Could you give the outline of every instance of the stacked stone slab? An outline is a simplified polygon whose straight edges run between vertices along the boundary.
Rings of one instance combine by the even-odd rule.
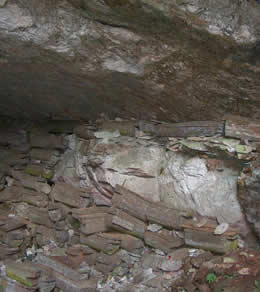
[[[108,139],[112,136],[117,138],[136,139],[140,136],[153,135],[170,150],[181,146],[183,151],[192,151],[206,155],[203,151],[188,140],[165,141],[160,139],[182,133],[184,137],[200,133],[207,136],[223,133],[223,123],[204,123],[172,125],[161,125],[150,123],[131,121],[114,121],[93,125],[57,121],[59,122],[24,125],[20,130],[18,126],[5,127],[1,133],[0,148],[0,261],[4,261],[0,285],[6,291],[13,289],[19,291],[51,291],[55,286],[64,291],[96,291],[103,276],[112,273],[121,277],[127,274],[135,264],[141,269],[149,274],[150,286],[162,284],[159,291],[164,291],[164,273],[182,273],[183,259],[188,256],[187,246],[222,254],[238,247],[237,235],[242,232],[239,227],[229,225],[222,233],[215,234],[218,223],[215,218],[202,217],[191,210],[179,210],[147,198],[120,185],[113,185],[98,178],[102,163],[90,150],[95,146],[95,153],[102,153],[106,151],[118,151],[119,143],[105,149],[103,145],[96,146],[95,139]],[[79,182],[70,184],[57,174],[57,169],[68,153],[73,153],[74,149],[87,158],[86,164],[82,166],[82,173],[77,173]],[[254,200],[258,201],[256,190],[258,177],[256,169],[250,177],[244,170],[243,185],[250,192],[251,204],[246,197],[240,196],[249,221],[254,224],[255,230],[259,228],[258,217],[254,215],[259,204],[253,204]],[[247,161],[257,156],[257,152],[251,152],[251,148],[257,149],[257,141],[248,145],[236,144],[237,152],[231,154]],[[135,175],[147,179],[152,179],[151,175],[136,169],[128,168],[127,176]],[[146,273],[135,277],[136,283],[130,283],[134,287],[143,284]],[[40,251],[32,264],[28,251],[33,248]],[[201,143],[209,149],[217,142],[195,140],[191,142]],[[208,167],[219,167],[213,158],[209,157]],[[76,146],[72,151],[68,142],[72,136]],[[152,267],[160,281],[155,285],[155,274],[149,272]],[[226,123],[226,132],[232,135],[230,123]],[[20,264],[13,260],[24,258],[25,264]],[[179,249],[183,252],[180,261],[176,253]],[[54,251],[47,251],[46,247],[51,249],[51,245],[55,245]],[[173,279],[168,279],[167,285],[171,284]],[[169,261],[173,254],[175,259]],[[257,167],[256,159],[253,166]],[[140,143],[146,143],[143,139]]]

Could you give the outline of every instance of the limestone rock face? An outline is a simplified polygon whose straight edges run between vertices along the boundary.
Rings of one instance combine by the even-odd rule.
[[[0,2],[0,115],[36,119],[40,118],[87,119],[95,119],[104,111],[109,117],[140,118],[174,121],[218,119],[228,112],[259,118],[259,113],[257,102],[259,87],[259,62],[260,8],[259,1],[234,0],[208,1],[191,0],[187,1],[119,0],[108,0],[20,1],[6,0]],[[243,42],[243,48],[238,45]]]
[[[81,174],[80,186],[85,187],[91,184],[93,179],[97,183],[104,183],[109,184],[113,187],[120,185],[125,187],[130,190],[139,194],[145,198],[157,202],[163,202],[170,206],[179,210],[192,210],[204,216],[215,217],[221,222],[236,223],[243,220],[243,216],[237,196],[237,178],[240,172],[239,165],[229,161],[224,160],[220,162],[221,166],[211,166],[210,162],[205,159],[191,153],[166,151],[165,147],[158,142],[127,137],[120,136],[115,138],[101,138],[94,140],[90,143],[88,152],[83,154],[77,154],[75,161],[76,173]],[[89,178],[89,170],[92,174]]]
[[[219,222],[228,222],[233,223],[242,219],[242,215],[240,205],[237,199],[237,178],[239,174],[239,169],[235,169],[230,167],[224,167],[220,170],[209,170],[207,166],[206,160],[198,157],[191,157],[188,155],[176,153],[170,156],[167,167],[164,172],[160,177],[160,191],[161,199],[171,205],[178,209],[185,209],[189,208],[198,211],[201,215],[217,217]]]

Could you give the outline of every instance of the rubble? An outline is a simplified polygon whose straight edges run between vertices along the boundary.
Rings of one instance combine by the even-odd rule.
[[[59,123],[55,126],[42,124],[43,129],[29,133],[31,146],[19,153],[18,159],[7,161],[8,169],[0,172],[0,260],[2,265],[0,279],[0,291],[50,291],[55,288],[64,291],[128,291],[126,287],[131,287],[132,291],[169,291],[170,287],[177,287],[187,274],[205,269],[203,261],[210,261],[221,254],[226,255],[224,264],[233,262],[227,259],[230,252],[239,252],[241,244],[258,246],[244,221],[224,221],[223,211],[221,216],[200,214],[199,208],[191,208],[187,202],[187,208],[178,208],[145,192],[130,188],[131,184],[114,182],[114,177],[118,175],[134,183],[136,179],[157,186],[161,179],[166,179],[165,172],[171,170],[164,157],[151,172],[148,168],[137,167],[129,160],[122,169],[109,169],[104,164],[103,157],[123,150],[119,163],[127,156],[127,152],[134,142],[135,152],[141,144],[142,152],[150,147],[161,157],[166,148],[171,153],[185,153],[183,157],[203,155],[205,173],[226,173],[227,165],[236,169],[237,163],[245,166],[238,181],[239,191],[239,198],[249,222],[259,233],[258,206],[258,186],[259,174],[254,141],[244,146],[242,140],[221,138],[223,122],[171,125],[157,124],[132,121],[112,121],[105,123],[98,123],[97,126],[75,123],[75,129],[68,124]],[[67,169],[73,169],[73,174],[78,180],[64,180],[64,175],[57,175],[58,164],[68,153],[70,157]],[[178,133],[182,131],[181,137],[160,140],[164,133]],[[15,146],[12,151],[19,149],[19,144],[10,137],[5,147]],[[198,131],[205,136],[218,134],[218,137],[187,137]],[[150,135],[149,139],[139,138],[140,130]],[[246,276],[242,267],[236,273]],[[45,176],[44,169],[51,171],[51,176]],[[214,202],[206,202],[212,207],[216,207]],[[199,285],[189,282],[191,288]],[[107,181],[104,173],[111,174]],[[21,164],[20,157],[27,157]],[[166,190],[160,184],[160,190]],[[193,203],[196,207],[196,196]],[[121,137],[124,144],[120,144]]]

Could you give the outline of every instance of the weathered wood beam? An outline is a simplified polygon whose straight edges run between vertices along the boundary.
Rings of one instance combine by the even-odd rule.
[[[146,133],[158,136],[159,137],[187,137],[204,136],[208,136],[223,135],[224,131],[224,121],[197,121],[181,123],[163,124],[156,124],[149,122],[144,121],[140,121],[139,126],[140,130]]]

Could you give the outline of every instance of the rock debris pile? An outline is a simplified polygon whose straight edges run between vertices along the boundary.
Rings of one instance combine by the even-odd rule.
[[[223,122],[194,122],[178,124],[166,124],[157,122],[131,121],[98,121],[94,124],[86,124],[75,121],[53,121],[42,123],[21,122],[17,123],[2,122],[0,136],[0,260],[1,265],[0,288],[4,291],[80,291],[171,291],[182,285],[183,279],[189,275],[190,290],[206,286],[202,283],[192,284],[198,270],[203,270],[202,263],[208,261],[214,266],[215,254],[227,254],[249,246],[256,247],[257,243],[248,226],[248,222],[258,236],[260,228],[258,194],[259,177],[258,160],[260,126],[256,123],[234,119]],[[238,183],[238,198],[231,192]],[[222,187],[216,186],[222,182]]]

